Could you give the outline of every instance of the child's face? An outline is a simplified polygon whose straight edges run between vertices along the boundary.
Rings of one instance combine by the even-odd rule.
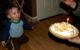
[[[19,20],[20,18],[20,13],[18,9],[19,8],[14,7],[13,8],[9,10],[8,14],[8,18],[12,20]]]

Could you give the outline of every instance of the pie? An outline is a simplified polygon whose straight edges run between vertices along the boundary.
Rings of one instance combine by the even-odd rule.
[[[52,24],[49,28],[49,30],[51,33],[52,34],[57,37],[63,39],[73,38],[74,37],[79,35],[79,33],[78,29],[69,23],[65,22],[59,22],[61,23],[56,23]]]

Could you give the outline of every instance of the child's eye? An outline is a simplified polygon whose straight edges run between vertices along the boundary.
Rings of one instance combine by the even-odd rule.
[[[15,15],[17,13],[12,13]]]
[[[21,11],[17,10],[17,14],[18,13]]]

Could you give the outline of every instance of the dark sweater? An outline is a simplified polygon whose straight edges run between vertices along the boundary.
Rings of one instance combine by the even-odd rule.
[[[1,40],[3,41],[7,41],[10,35],[10,31],[9,33],[10,29],[10,27],[12,22],[8,21],[6,21],[5,24],[4,31],[3,29],[2,39]],[[27,24],[24,20],[23,23],[23,28],[27,30],[31,30],[32,29],[32,25],[28,23]]]
[[[76,7],[75,8],[71,8],[71,7],[62,2],[60,2],[60,7],[68,13],[74,20],[80,18],[78,16],[73,13],[78,7],[78,3],[76,1]]]
[[[75,8],[71,8],[71,7],[62,2],[60,2],[60,7],[68,13],[74,21],[72,24],[75,26],[80,30],[80,17],[78,16],[74,13],[79,6],[77,5],[79,5],[77,1],[76,3],[76,7]]]

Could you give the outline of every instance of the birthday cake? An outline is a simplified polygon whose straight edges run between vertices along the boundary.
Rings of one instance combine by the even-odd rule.
[[[53,35],[59,38],[64,39],[72,38],[79,35],[79,33],[78,29],[69,23],[65,22],[59,22],[61,23],[56,23],[52,24],[49,28],[49,30],[51,33]]]

